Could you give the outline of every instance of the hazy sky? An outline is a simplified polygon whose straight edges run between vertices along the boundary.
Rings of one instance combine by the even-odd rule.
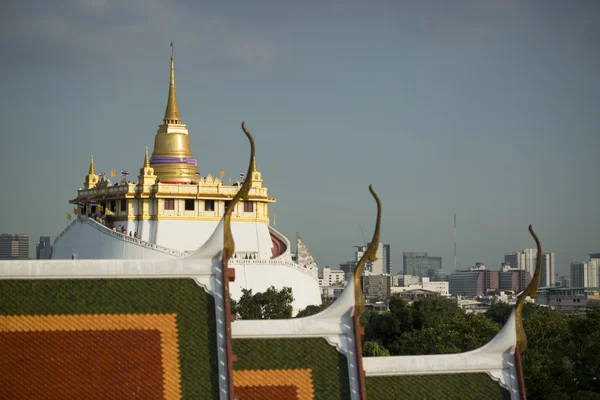
[[[224,170],[234,178],[247,165],[248,145],[239,126],[244,119],[257,141],[257,163],[270,194],[278,199],[269,212],[277,217],[277,228],[293,240],[299,231],[320,264],[336,265],[353,257],[352,245],[363,242],[359,224],[370,237],[376,209],[367,188],[372,183],[383,201],[382,241],[391,244],[394,273],[402,267],[402,251],[423,251],[442,256],[445,271],[453,269],[453,212],[457,212],[459,267],[466,268],[480,261],[497,270],[506,252],[535,246],[526,229],[531,222],[540,236],[544,250],[557,252],[557,271],[564,275],[571,261],[587,259],[588,253],[600,251],[599,181],[600,115],[600,2],[539,0],[389,1],[244,1],[92,0],[4,1],[0,7],[0,116],[2,123],[0,150],[0,232],[25,232],[35,243],[41,234],[57,236],[67,224],[66,214],[87,172],[90,154],[94,155],[97,171],[127,169],[135,176],[142,163],[145,145],[151,149],[167,100],[170,41],[175,43],[177,95],[182,118],[189,128],[193,152],[203,175]]]

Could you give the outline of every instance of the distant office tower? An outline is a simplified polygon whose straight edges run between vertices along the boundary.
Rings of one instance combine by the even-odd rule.
[[[540,287],[546,287],[553,286],[555,282],[555,252],[549,253],[543,253],[541,259],[541,268]]]
[[[384,272],[391,275],[391,265],[392,267],[391,258],[391,249],[389,244],[383,244],[383,250],[382,261],[383,259]]]
[[[497,289],[499,288],[499,271],[486,270],[484,265],[480,265],[465,271],[454,271],[449,278],[449,290],[451,295],[456,296],[467,296],[472,297],[485,295],[488,290]]]
[[[422,277],[432,277],[439,273],[442,269],[442,257],[429,257],[427,252],[403,252],[403,275],[412,275]]]
[[[379,243],[375,254],[376,260],[367,262],[367,268],[371,274],[376,275],[384,275],[385,271],[383,252],[383,247],[381,243]]]
[[[600,260],[600,253],[591,253],[593,254],[589,254],[591,260],[598,259],[596,260]]]
[[[535,270],[537,251],[537,249],[528,248],[518,252],[510,253],[505,253],[505,263],[509,264],[513,268],[517,268],[529,272],[533,276]]]
[[[5,260],[25,260],[29,259],[29,236],[25,234],[0,234],[0,259]]]
[[[370,275],[366,276],[361,276],[361,286],[365,299],[370,302],[375,301],[385,301],[390,298],[391,290],[391,276],[387,275]]]
[[[352,246],[356,248],[356,250],[354,254],[354,261],[357,262],[364,254],[366,252],[367,246],[363,245],[358,245],[360,246]]]
[[[570,277],[566,276],[560,276],[559,278],[555,280],[555,286],[562,287],[571,287],[571,282]]]
[[[346,281],[347,280],[349,280],[353,274],[357,263],[356,261],[350,261],[343,263],[339,264],[339,269],[343,271],[344,271]],[[364,275],[364,271],[363,269],[363,273]]]
[[[506,253],[505,256],[505,263],[511,266],[511,268],[515,268],[529,272],[533,276],[535,272],[535,268],[537,259],[537,249],[529,248],[528,249],[524,249],[518,252]],[[555,255],[554,251],[549,253],[543,253],[541,256],[541,270],[540,285],[541,287],[552,286],[555,280]]]
[[[368,271],[372,274],[376,275],[387,274],[391,274],[390,244],[379,243],[379,245],[376,251],[376,256],[377,260],[373,262],[367,261],[366,265],[364,270]],[[365,252],[370,243],[366,245],[353,246],[357,249],[356,250],[354,256],[354,262],[358,262]]]
[[[38,244],[36,244],[36,259],[40,260],[41,259],[51,259],[52,253],[51,238],[48,236],[40,236],[40,239]]]
[[[518,293],[524,290],[531,281],[532,277],[530,273],[526,271],[517,268],[513,268],[503,263],[503,265],[499,273],[500,289],[506,290],[510,290],[514,291]]]
[[[577,288],[590,287],[599,287],[598,276],[599,278],[598,269],[600,263],[598,259],[592,259],[587,262],[572,262],[570,266],[571,283],[571,287]]]

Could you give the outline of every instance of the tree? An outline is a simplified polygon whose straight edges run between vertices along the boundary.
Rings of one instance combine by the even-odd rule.
[[[505,302],[497,301],[498,302],[493,302],[490,306],[486,311],[485,316],[489,318],[493,321],[503,326],[508,320],[513,308],[513,306]]]
[[[362,347],[363,352],[363,356],[367,357],[390,356],[389,352],[386,348],[381,346],[379,343],[372,341],[365,341]]]
[[[293,310],[292,304],[293,300],[292,289],[289,287],[285,287],[278,291],[273,285],[264,292],[260,292],[253,294],[251,289],[242,289],[242,295],[239,301],[231,300],[231,313],[240,319],[282,319],[291,318]]]
[[[441,298],[428,298],[415,301],[411,304],[401,299],[391,298],[389,306],[390,312],[372,313],[368,320],[363,320],[365,327],[365,341],[377,342],[393,355],[443,354],[454,353],[472,350],[486,344],[498,331],[500,327],[490,320],[481,315],[467,314],[454,301]]]
[[[298,318],[305,317],[317,314],[324,310],[332,304],[332,302],[330,301],[325,301],[320,305],[310,305],[306,307],[306,308],[298,312],[299,313],[295,316]]]

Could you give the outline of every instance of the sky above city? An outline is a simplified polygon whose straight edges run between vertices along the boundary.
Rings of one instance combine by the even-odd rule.
[[[383,202],[382,241],[391,245],[393,273],[402,269],[402,251],[424,251],[443,258],[444,271],[453,270],[453,212],[457,214],[458,268],[467,268],[479,261],[496,270],[507,252],[536,246],[526,229],[532,223],[546,251],[556,251],[558,273],[567,274],[569,262],[588,259],[588,253],[600,252],[598,160],[600,145],[600,1],[515,0],[397,1],[292,1],[44,0],[5,1],[0,8],[0,73],[0,117],[3,122],[0,147],[0,232],[27,233],[35,243],[41,234],[56,237],[67,225],[66,215],[87,173],[90,155],[94,156],[96,171],[127,170],[137,176],[147,145],[150,151],[167,102],[170,42],[175,45],[177,95],[181,116],[189,130],[192,149],[202,175],[227,171],[226,180],[247,167],[249,147],[239,125],[244,119],[257,144],[257,166],[276,203],[270,207],[271,219],[276,214],[276,228],[293,240],[299,231],[320,265],[335,265],[353,258],[353,247],[370,240],[377,210],[367,188],[371,183]]]

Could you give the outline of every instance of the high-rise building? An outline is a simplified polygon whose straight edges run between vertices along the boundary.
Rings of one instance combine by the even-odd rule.
[[[391,253],[389,244],[379,243],[378,247],[376,251],[376,260],[372,262],[367,260],[365,271],[368,271],[372,274],[376,275],[387,274],[391,274],[391,260],[390,255]],[[354,246],[356,250],[354,254],[354,262],[358,262],[363,255],[366,251],[370,243],[366,245],[362,245]]]
[[[506,253],[505,256],[505,263],[509,265],[513,268],[515,268],[529,272],[533,276],[535,269],[537,253],[537,249],[528,248],[518,252]]]
[[[367,262],[367,268],[371,274],[376,275],[382,275],[385,273],[385,269],[383,251],[383,244],[379,243],[375,254],[376,260]]]
[[[480,263],[475,267],[465,271],[454,271],[449,278],[449,291],[452,296],[468,296],[472,297],[485,295],[488,290],[497,289],[499,288],[499,272],[495,271],[487,270],[483,264]]]
[[[403,252],[403,275],[412,275],[422,277],[433,277],[442,270],[442,258],[429,256],[427,252]]]
[[[511,268],[515,268],[526,271],[532,276],[534,276],[537,259],[537,249],[528,248],[517,252],[505,253],[505,264],[509,264]],[[555,252],[541,254],[541,268],[540,285],[541,287],[552,286],[555,280]]]
[[[51,238],[48,236],[40,236],[40,239],[38,244],[36,244],[36,259],[40,260],[41,259],[51,259],[52,253]]]
[[[367,275],[361,277],[361,286],[364,296],[367,301],[385,301],[390,298],[391,290],[391,276],[387,275]]]
[[[571,282],[570,277],[566,276],[561,276],[556,279],[555,278],[555,282],[554,286],[561,287],[571,287]]]
[[[554,251],[549,253],[543,253],[541,259],[541,269],[540,286],[543,287],[553,286],[555,282],[555,255]]]
[[[503,265],[499,273],[499,277],[500,289],[508,290],[512,290],[518,293],[524,290],[528,286],[532,279],[532,277],[527,271],[521,270],[517,268],[513,268],[508,265]]]
[[[591,259],[590,261],[584,262],[572,262],[570,265],[570,273],[571,287],[577,288],[590,287],[599,287],[598,279],[599,275],[598,272],[599,262],[600,260],[596,259]]]
[[[383,244],[383,252],[382,257],[384,269],[384,273],[389,274],[391,274],[391,265],[392,267],[391,260],[391,249],[389,244]]]
[[[24,260],[29,259],[29,236],[25,234],[5,234],[0,234],[0,259],[5,260]]]

